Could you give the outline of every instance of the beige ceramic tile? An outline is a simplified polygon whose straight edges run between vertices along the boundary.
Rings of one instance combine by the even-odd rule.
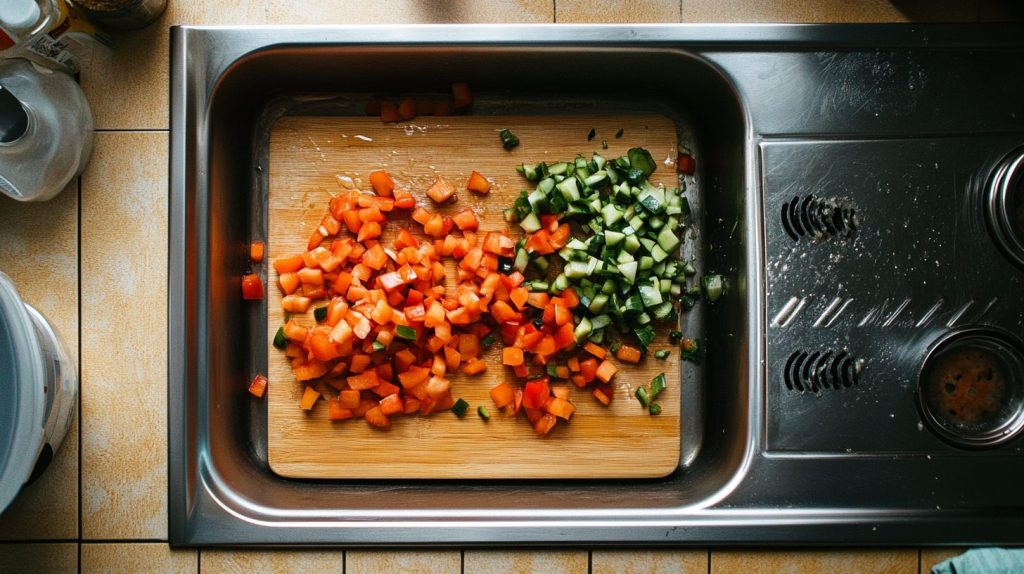
[[[96,50],[83,67],[82,85],[88,97],[98,129],[164,129],[168,127],[169,45],[169,29],[171,25],[192,24],[216,25],[277,24],[369,24],[455,22],[551,22],[554,4],[549,0],[505,0],[497,3],[484,0],[423,1],[411,0],[312,0],[308,2],[295,2],[291,0],[169,1],[167,11],[161,19],[143,30],[116,34],[113,48]]]
[[[386,573],[421,574],[456,574],[460,572],[461,562],[461,556],[459,551],[409,551],[395,550],[393,551],[347,551],[346,556],[346,574],[371,574]]]
[[[344,552],[340,550],[334,551],[265,551],[201,550],[199,574],[249,574],[253,573],[298,574],[314,573],[319,574],[342,574],[344,570]]]
[[[680,13],[680,0],[556,0],[556,22],[561,23],[675,23],[679,21]]]
[[[418,23],[500,23],[504,22],[527,23],[551,23],[553,16],[553,2],[549,0],[437,0],[429,1],[407,0],[313,0],[305,2],[295,2],[291,0],[269,0],[267,11],[268,24],[323,24],[328,25]]]
[[[82,534],[84,538],[124,539],[141,538],[157,539],[166,538],[166,448],[167,162],[167,136],[166,132],[98,133],[94,156],[82,179],[82,291],[89,295],[82,300]]]
[[[171,0],[165,13],[158,21],[141,30],[114,34],[114,45],[108,49],[97,49],[85,63],[81,77],[81,83],[90,103],[97,129],[147,129],[168,127],[169,45],[169,26],[185,24],[226,25],[262,24],[266,21],[264,1],[260,0],[205,0],[187,1]]]
[[[968,550],[968,548],[962,547],[952,547],[948,548],[923,548],[920,552],[920,570],[921,574],[928,574],[935,565],[948,559],[962,554]]]
[[[860,574],[916,574],[918,570],[918,553],[916,549],[870,550],[842,550],[716,551],[711,552],[711,574],[832,574],[838,572],[856,572]]]
[[[173,550],[165,543],[105,543],[89,544],[82,545],[81,558],[81,573],[86,574],[131,574],[144,571],[150,574],[196,574],[198,566],[197,550]]]
[[[0,545],[0,574],[52,574],[72,573],[77,571],[78,563],[77,543],[30,543],[28,544],[10,544]]]
[[[593,550],[591,560],[593,574],[659,574],[663,573],[684,574],[707,574],[709,554],[706,550],[673,551],[669,550],[638,550],[609,551]]]
[[[586,574],[588,570],[588,551],[512,551],[466,550],[464,554],[464,574]]]
[[[681,17],[682,22],[777,22],[800,23],[849,22],[894,22],[905,21],[906,17],[887,0],[823,0],[812,2],[792,0],[760,0],[756,2],[750,2],[746,0],[682,0]]]
[[[22,298],[39,310],[59,331],[73,359],[77,364],[78,348],[78,184],[76,179],[59,195],[46,203],[20,203],[0,194],[0,270],[12,278]],[[78,424],[76,415],[69,430],[51,465],[37,481],[25,488],[0,518],[0,539],[68,539],[78,537]]]

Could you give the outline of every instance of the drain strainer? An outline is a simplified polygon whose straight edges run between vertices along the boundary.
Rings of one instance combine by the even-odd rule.
[[[1004,443],[1015,437],[1024,425],[1024,356],[1020,342],[1010,335],[989,328],[972,328],[949,333],[938,340],[927,357],[920,372],[918,392],[918,401],[923,419],[938,436],[960,446],[971,447],[993,447]]]

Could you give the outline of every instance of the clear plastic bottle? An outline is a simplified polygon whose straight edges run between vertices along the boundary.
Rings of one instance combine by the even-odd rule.
[[[0,58],[25,58],[39,64],[73,74],[78,73],[83,59],[88,59],[98,44],[110,45],[110,38],[98,30],[74,7],[68,4],[66,0],[0,0]]]
[[[20,201],[45,201],[55,196],[84,169],[92,151],[93,121],[88,103],[78,84],[67,74],[39,67],[25,59],[0,60],[0,191]]]

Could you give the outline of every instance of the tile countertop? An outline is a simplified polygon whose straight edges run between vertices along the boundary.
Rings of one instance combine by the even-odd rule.
[[[117,35],[114,49],[93,55],[80,78],[93,110],[97,130],[94,155],[84,174],[55,199],[43,204],[22,204],[0,197],[0,268],[14,279],[23,296],[56,324],[79,362],[81,378],[80,410],[55,461],[39,482],[27,488],[0,518],[0,572],[351,572],[682,572],[928,572],[932,564],[958,553],[959,549],[811,550],[764,551],[744,550],[615,551],[598,549],[551,551],[480,550],[386,551],[306,551],[172,550],[167,546],[166,421],[166,346],[168,102],[168,27],[177,24],[240,24],[508,22],[839,22],[962,21],[1020,19],[1022,9],[994,0],[821,0],[817,2],[720,0],[310,0],[302,3],[289,0],[171,0],[161,21],[142,31]]]

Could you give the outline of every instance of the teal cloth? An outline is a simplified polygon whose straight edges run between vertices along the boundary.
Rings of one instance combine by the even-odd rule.
[[[931,570],[932,574],[1018,574],[1024,572],[1024,549],[983,548],[985,549],[972,549],[962,554],[935,565]]]

